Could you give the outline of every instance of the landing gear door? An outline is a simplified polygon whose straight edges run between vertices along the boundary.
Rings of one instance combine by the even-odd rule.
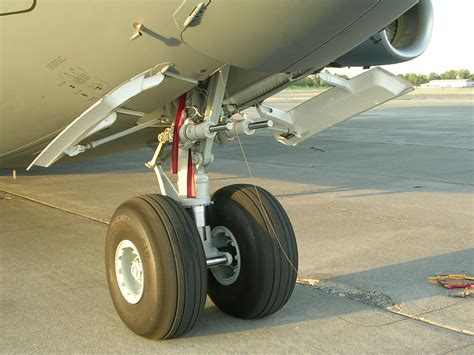
[[[272,120],[276,128],[280,130],[274,133],[275,138],[282,144],[294,146],[316,134],[321,132],[352,117],[413,90],[410,83],[380,68],[375,68],[349,80],[326,77],[326,81],[335,86],[287,112],[266,106],[261,106],[258,111],[262,117]]]

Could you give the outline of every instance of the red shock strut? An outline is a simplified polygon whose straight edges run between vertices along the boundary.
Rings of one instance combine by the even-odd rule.
[[[178,107],[177,109],[174,130],[172,150],[171,165],[171,174],[177,174],[178,170],[179,146],[179,135],[180,129],[183,123],[185,107],[186,103],[186,93],[179,97]],[[196,195],[195,179],[195,175],[194,166],[192,160],[192,153],[190,148],[188,152],[187,177],[187,198],[194,198]]]

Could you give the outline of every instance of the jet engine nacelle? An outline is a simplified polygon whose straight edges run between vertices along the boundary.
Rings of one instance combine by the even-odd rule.
[[[383,29],[355,48],[343,56],[334,61],[333,66],[367,66],[393,64],[408,61],[417,57],[423,53],[427,48],[431,39],[433,24],[433,11],[431,0],[420,0],[417,4]]]

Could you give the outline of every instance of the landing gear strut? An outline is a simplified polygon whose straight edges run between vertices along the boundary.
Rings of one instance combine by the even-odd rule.
[[[155,170],[162,195],[148,195],[135,197],[122,204],[114,214],[107,233],[106,246],[106,260],[107,278],[112,299],[119,316],[132,331],[147,338],[164,339],[180,336],[191,329],[203,311],[207,293],[221,311],[240,318],[260,318],[276,312],[286,304],[295,286],[298,263],[296,240],[289,218],[275,197],[265,190],[253,185],[230,185],[219,190],[210,198],[207,168],[213,162],[212,147],[217,134],[220,140],[230,140],[238,135],[251,134],[257,129],[271,127],[272,121],[254,122],[247,120],[234,123],[223,120],[222,105],[229,67],[224,67],[210,79],[206,92],[208,96],[201,121],[184,120],[185,97],[181,97],[173,134],[170,128],[160,134],[158,147],[152,160],[145,165]],[[173,140],[172,171],[178,174],[177,190],[160,167],[164,145]]]

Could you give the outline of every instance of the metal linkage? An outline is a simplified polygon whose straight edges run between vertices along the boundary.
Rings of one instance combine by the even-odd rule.
[[[233,126],[232,123],[222,123],[224,124],[220,124],[209,127],[209,130],[211,133],[225,131],[231,130]]]
[[[205,251],[208,267],[219,273],[219,266],[225,268],[235,264],[234,256],[226,250],[221,250],[217,248],[233,244],[232,248],[236,248],[236,243],[228,237],[222,237],[227,234],[219,231],[213,239],[208,216],[208,207],[212,202],[210,198],[208,168],[214,159],[212,152],[213,143],[216,139],[229,141],[240,135],[252,135],[258,129],[265,129],[273,126],[273,120],[264,120],[255,122],[249,119],[221,121],[223,112],[222,105],[229,70],[229,66],[225,66],[211,77],[206,89],[207,95],[205,112],[198,117],[202,117],[202,122],[194,122],[191,117],[186,118],[186,105],[190,104],[185,95],[181,96],[178,108],[179,122],[177,127],[170,127],[158,136],[159,143],[151,160],[145,165],[155,171],[162,194],[170,196],[174,198],[191,211]],[[177,168],[171,170],[178,175],[177,190],[161,168],[162,159],[160,159],[164,146],[174,140],[174,145],[172,161]],[[199,101],[197,105],[192,107],[199,107]]]
[[[70,156],[75,156],[84,152],[87,150],[92,149],[123,137],[147,128],[149,128],[159,123],[159,119],[154,119],[127,129],[108,136],[106,137],[83,145],[79,144],[71,146],[64,150],[64,153]],[[88,135],[91,135],[103,129],[110,127],[115,121],[116,114],[114,111],[109,117],[114,117],[111,123],[106,122],[107,119],[101,122],[103,125],[101,126],[100,124]]]
[[[214,125],[213,125],[211,121],[207,121],[197,124],[191,122],[183,125],[180,131],[180,137],[183,149],[189,148],[191,146],[197,141],[203,139],[213,139],[218,133],[222,134],[231,139],[239,135],[250,135],[254,134],[255,130],[260,129],[269,128],[273,126],[273,121],[269,120],[259,121],[255,122],[250,119],[245,119]]]
[[[263,120],[265,121],[260,121],[248,124],[248,128],[251,130],[253,130],[265,128],[269,128],[273,126],[273,121],[269,120]]]
[[[219,256],[210,257],[206,259],[206,263],[208,268],[221,265],[230,265],[232,262],[232,256],[228,253],[223,254],[225,255],[217,255]],[[230,256],[230,261],[229,259]]]
[[[145,163],[145,166],[149,168],[153,168],[157,165],[156,163],[162,152],[162,150],[165,144],[172,141],[173,137],[173,124],[171,127],[167,128],[161,133],[158,136],[158,141],[159,143],[152,158],[149,162]]]
[[[180,140],[182,144],[182,149],[186,149],[193,145],[196,141],[200,140],[209,139],[214,139],[217,133],[223,131],[228,131],[232,129],[232,123],[219,124],[215,124],[211,121],[204,121],[204,122],[197,124],[190,122],[183,125],[180,130]]]
[[[235,137],[245,135],[253,135],[257,129],[262,129],[269,128],[273,127],[273,120],[266,120],[254,122],[254,121],[250,119],[244,118],[245,119],[237,120],[233,121],[233,127],[231,130],[223,131],[219,132],[218,135],[219,141],[223,144],[233,141]]]
[[[158,141],[159,143],[151,160],[144,165],[151,169],[153,169],[156,175],[160,189],[161,194],[165,196],[169,196],[179,201],[178,193],[174,187],[172,183],[164,172],[161,166],[162,160],[160,159],[164,146],[169,142],[173,141],[173,126],[171,126],[158,135]]]

